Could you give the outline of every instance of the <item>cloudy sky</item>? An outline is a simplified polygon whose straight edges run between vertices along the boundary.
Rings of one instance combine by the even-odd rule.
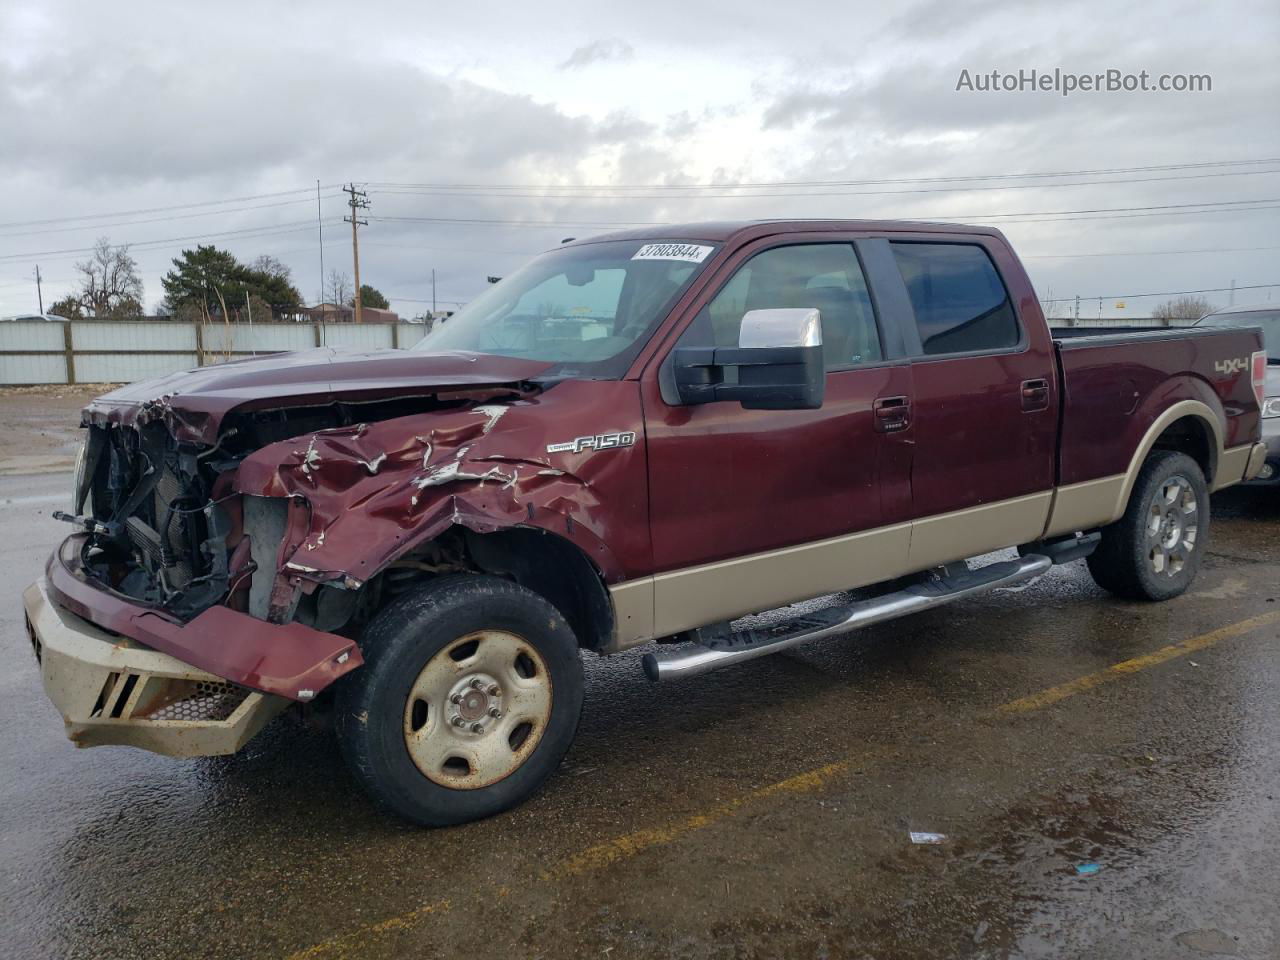
[[[130,244],[142,268],[149,308],[161,298],[160,277],[182,246],[213,242],[248,260],[264,252],[285,260],[308,301],[320,291],[315,183],[319,180],[325,268],[352,269],[341,183],[368,184],[370,225],[362,231],[362,275],[408,316],[428,308],[434,267],[441,306],[467,299],[530,255],[561,241],[632,223],[771,217],[942,218],[1001,226],[1022,253],[1042,297],[1087,297],[1083,312],[1142,316],[1155,301],[1132,294],[1280,283],[1280,7],[1272,0],[1146,4],[1059,1],[1006,4],[936,0],[892,4],[798,0],[759,2],[533,3],[181,3],[0,0],[0,174],[6,189],[0,220],[0,314],[35,309],[34,266],[41,265],[47,304],[73,287],[75,262],[99,235]],[[985,92],[956,89],[961,76],[1053,69],[1074,73],[1208,74],[1212,92]],[[1280,298],[1280,286],[1236,293],[1236,303]]]

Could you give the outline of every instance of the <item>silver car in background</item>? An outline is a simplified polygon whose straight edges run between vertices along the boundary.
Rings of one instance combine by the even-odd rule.
[[[1280,303],[1260,304],[1225,307],[1198,320],[1195,326],[1250,327],[1262,327],[1267,354],[1266,398],[1262,408],[1262,438],[1267,447],[1267,459],[1259,475],[1248,484],[1253,485],[1280,485]]]

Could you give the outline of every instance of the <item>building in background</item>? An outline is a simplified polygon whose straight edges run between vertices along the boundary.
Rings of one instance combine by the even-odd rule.
[[[315,322],[354,323],[354,310],[352,306],[322,303],[317,305],[304,308],[302,314],[309,320]],[[401,320],[395,311],[364,306],[362,310],[362,322],[366,324],[373,323],[397,323]]]

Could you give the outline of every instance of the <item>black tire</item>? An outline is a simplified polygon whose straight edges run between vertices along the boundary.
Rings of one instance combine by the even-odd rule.
[[[511,808],[535,793],[559,764],[574,738],[583,702],[583,670],[576,637],[558,610],[542,597],[514,583],[491,576],[465,575],[441,578],[393,601],[371,620],[360,643],[365,664],[338,685],[336,726],[341,750],[353,774],[370,795],[397,815],[424,826],[446,826],[487,817]],[[447,786],[428,776],[410,753],[408,728],[416,721],[416,710],[432,714],[432,737],[463,738],[470,729],[452,730],[447,712],[465,709],[447,699],[409,698],[430,664],[439,672],[442,650],[456,661],[461,637],[512,635],[529,645],[550,679],[550,712],[531,751],[515,768],[495,782],[463,789]],[[494,720],[494,736],[502,720]]]
[[[1091,574],[1098,585],[1119,597],[1136,600],[1162,601],[1180,595],[1188,588],[1198,572],[1209,534],[1210,512],[1208,489],[1202,470],[1192,458],[1180,452],[1154,451],[1145,461],[1134,484],[1125,513],[1119,520],[1103,529],[1100,543],[1087,562]],[[1165,491],[1178,485],[1180,479],[1187,487],[1179,496],[1179,500],[1194,499],[1195,531],[1188,548],[1185,536],[1179,537],[1177,529],[1168,526],[1166,537],[1178,540],[1175,549],[1181,558],[1164,556],[1164,570],[1158,569],[1159,558],[1153,559],[1166,541],[1165,537],[1152,539],[1152,526],[1168,522],[1156,517],[1156,511],[1166,499]],[[1181,511],[1184,535],[1187,523],[1185,511]]]

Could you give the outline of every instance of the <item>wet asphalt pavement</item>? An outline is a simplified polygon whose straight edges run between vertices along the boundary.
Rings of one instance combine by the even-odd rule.
[[[65,477],[0,477],[0,650],[0,955],[7,957],[908,957],[1269,958],[1280,956],[1280,601],[1280,492],[1235,490],[1215,497],[1211,553],[1191,594],[1160,606],[1116,602],[1094,586],[1081,562],[1057,569],[1034,583],[688,681],[654,687],[642,678],[638,653],[587,661],[588,696],[578,740],[560,774],[528,805],[489,821],[437,832],[410,828],[373,810],[348,777],[323,718],[283,717],[234,758],[172,760],[120,747],[75,750],[42,692],[22,621],[20,595],[65,527],[49,519],[70,483]],[[912,845],[910,830],[944,833],[942,845]]]

